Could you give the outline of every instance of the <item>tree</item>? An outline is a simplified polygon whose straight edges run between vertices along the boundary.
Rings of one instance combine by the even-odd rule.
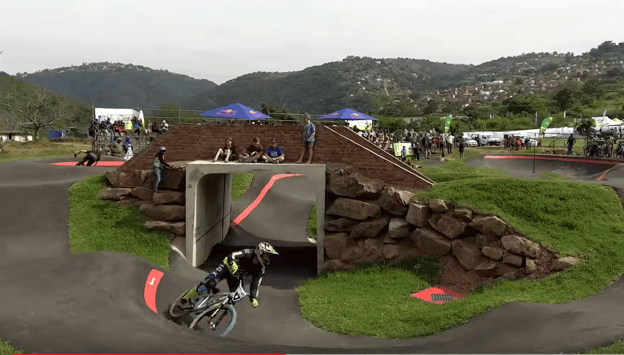
[[[554,95],[554,99],[559,108],[566,110],[570,108],[574,105],[577,94],[570,88],[565,87],[560,90]]]
[[[583,104],[590,104],[594,100],[601,100],[604,96],[604,91],[597,80],[593,78],[589,78],[584,84],[582,88],[583,100]]]
[[[0,107],[15,115],[17,129],[27,132],[32,133],[34,141],[37,141],[40,130],[49,127],[62,120],[67,119],[71,116],[73,106],[64,96],[55,95],[49,91],[32,86],[25,86],[18,90],[14,89],[0,96]]]
[[[594,124],[594,120],[590,118],[584,118],[580,120],[576,123],[575,129],[583,136],[584,136],[589,140],[590,135],[593,131]]]

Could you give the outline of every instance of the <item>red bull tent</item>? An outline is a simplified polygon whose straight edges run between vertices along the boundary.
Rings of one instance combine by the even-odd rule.
[[[220,107],[200,114],[201,116],[208,117],[249,120],[270,119],[271,117],[260,112],[252,109],[239,103],[234,103],[229,105]]]
[[[377,120],[372,117],[359,112],[348,108],[345,108],[323,116],[318,119],[321,120],[348,120],[346,121],[353,120]]]

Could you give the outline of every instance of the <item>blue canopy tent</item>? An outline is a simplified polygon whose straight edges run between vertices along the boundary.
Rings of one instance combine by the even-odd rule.
[[[229,105],[220,107],[206,112],[201,113],[200,116],[230,119],[255,120],[266,119],[270,119],[271,117],[262,113],[252,109],[239,103],[234,103]]]
[[[376,118],[369,116],[354,110],[347,108],[345,108],[323,116],[318,119],[321,120],[377,120]]]

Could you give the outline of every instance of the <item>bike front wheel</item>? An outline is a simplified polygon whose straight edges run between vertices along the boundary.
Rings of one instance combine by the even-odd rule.
[[[189,326],[190,329],[197,329],[200,321],[210,313],[211,317],[206,319],[206,327],[214,332],[220,337],[226,337],[232,331],[237,319],[237,314],[235,308],[230,304],[225,304],[215,311],[214,307],[211,307],[196,316]]]
[[[589,146],[585,146],[583,149],[583,153],[586,157],[590,157],[591,153],[591,147]]]
[[[177,320],[186,314],[188,314],[192,311],[192,307],[185,308],[182,304],[181,300],[184,295],[186,295],[186,292],[184,292],[171,304],[168,310],[168,314],[173,321]]]

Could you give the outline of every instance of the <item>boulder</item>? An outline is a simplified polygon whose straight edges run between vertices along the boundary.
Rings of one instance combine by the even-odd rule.
[[[361,176],[358,174],[351,175],[356,178],[358,181],[359,186],[356,193],[358,198],[369,199],[375,199],[380,196],[384,186],[381,181]]]
[[[475,237],[475,241],[477,245],[481,248],[485,246],[493,247],[497,247],[500,243],[500,238],[492,236],[481,234],[477,234]]]
[[[131,194],[136,197],[142,200],[147,201],[151,200],[154,195],[154,194],[153,190],[147,188],[141,187],[135,187],[134,189],[133,187]]]
[[[326,253],[329,258],[335,259],[339,259],[349,244],[349,234],[345,233],[328,234],[330,233],[324,235],[323,244]]]
[[[427,228],[419,228],[413,232],[411,237],[417,244],[419,249],[431,256],[441,256],[447,254],[451,249],[452,243],[453,241],[433,229]]]
[[[414,194],[412,192],[404,190],[395,190],[394,195],[395,199],[401,204],[405,206],[409,205],[411,199]]]
[[[364,241],[362,248],[364,252],[364,257],[361,263],[365,263],[372,264],[380,262],[383,260],[383,252],[385,244],[384,244],[382,239],[378,238],[369,238]]]
[[[499,271],[498,275],[502,278],[511,280],[515,280],[521,278],[524,274],[524,270],[509,264],[501,263],[498,264]]]
[[[556,271],[562,270],[568,268],[568,267],[580,264],[581,262],[580,260],[573,257],[563,257],[555,260],[551,263],[551,270]]]
[[[135,178],[133,173],[119,171],[115,171],[107,172],[106,177],[113,187],[120,188],[131,188],[135,187]]]
[[[130,195],[132,190],[131,188],[107,188],[99,192],[98,197],[99,199],[106,200],[111,200],[118,201],[122,200],[122,198]]]
[[[460,265],[467,271],[471,271],[484,261],[489,260],[484,258],[482,253],[475,244],[473,239],[471,243],[471,241],[466,239],[460,239],[452,241],[452,252],[455,257]]]
[[[523,258],[522,257],[512,253],[504,253],[502,263],[507,264],[513,265],[519,267],[521,267],[523,262]]]
[[[470,227],[484,234],[494,236],[502,236],[504,233],[508,225],[501,219],[497,216],[486,216],[479,218],[475,219],[470,223]]]
[[[380,196],[377,200],[376,203],[380,206],[382,210],[396,216],[405,216],[408,210],[408,206],[404,205],[398,201],[395,195],[395,189],[391,187],[382,191]]]
[[[140,178],[141,186],[143,187],[152,189],[153,187],[153,174],[152,170],[141,170],[140,173]]]
[[[175,222],[151,221],[147,221],[144,225],[148,230],[165,231],[178,235],[185,235],[186,231],[185,222]]]
[[[349,245],[343,252],[341,256],[341,260],[346,263],[350,263],[354,264],[360,261],[364,258],[364,250],[358,246],[356,245]]]
[[[414,202],[410,202],[408,210],[406,217],[407,222],[418,227],[425,227],[430,214],[429,206],[425,204],[421,204]]]
[[[394,259],[398,257],[401,253],[401,245],[395,244],[385,244],[383,248],[383,258],[386,259]]]
[[[327,182],[327,190],[335,195],[352,198],[374,199],[379,197],[383,188],[383,184],[379,181],[364,177],[357,174],[350,175],[342,174],[329,174]]]
[[[343,270],[347,269],[347,267],[341,260],[337,259],[333,259],[328,261],[327,261],[323,264],[321,268],[321,272],[325,272]]]
[[[448,206],[447,206],[445,201],[441,199],[434,199],[429,202],[429,205],[432,211],[436,213],[447,213],[449,210]]]
[[[381,209],[379,205],[369,203],[352,199],[342,198],[338,198],[331,206],[326,213],[332,215],[343,217],[346,217],[362,221],[370,217],[377,217],[381,216]]]
[[[535,242],[529,240],[523,237],[515,235],[506,235],[501,238],[501,242],[504,249],[509,252],[524,256],[527,256],[534,259],[538,257],[539,251],[539,244]]]
[[[481,248],[481,252],[487,257],[493,260],[501,260],[503,256],[503,249],[485,246]]]
[[[482,277],[493,277],[498,276],[499,269],[498,269],[497,265],[499,264],[494,261],[490,260],[485,260],[475,267],[474,269],[477,274]]]
[[[152,203],[155,205],[180,205],[185,206],[186,202],[185,193],[180,192],[171,190],[164,190],[166,191],[161,191],[153,194]]]
[[[472,221],[473,217],[473,211],[468,209],[455,209],[454,211],[454,215],[459,219],[465,222],[469,223]]]
[[[371,238],[376,237],[389,223],[390,219],[388,216],[384,216],[370,221],[359,223],[350,233],[350,238]]]
[[[534,260],[529,258],[526,258],[526,263],[525,272],[526,274],[530,274],[534,273],[537,269],[537,266]]]
[[[429,218],[428,221],[431,226],[439,232],[443,234],[450,239],[454,239],[464,234],[466,230],[466,223],[458,220],[447,214],[435,214]]]
[[[155,220],[162,221],[184,221],[186,216],[186,209],[184,206],[168,205],[159,205],[145,204],[140,206],[140,212],[150,218]]]
[[[389,228],[388,232],[387,237],[394,239],[400,239],[408,237],[409,233],[410,225],[404,218],[391,218],[389,222]]]
[[[159,190],[165,190],[167,189],[185,191],[186,189],[185,183],[186,181],[186,170],[175,170],[163,169],[162,179],[158,187]]]
[[[324,230],[332,232],[350,232],[354,229],[358,222],[354,220],[346,218],[339,218],[339,219],[327,221],[324,226]]]
[[[401,240],[402,239],[397,239],[389,237],[387,232],[383,235],[382,239],[384,243],[389,244],[395,244],[400,242]]]

